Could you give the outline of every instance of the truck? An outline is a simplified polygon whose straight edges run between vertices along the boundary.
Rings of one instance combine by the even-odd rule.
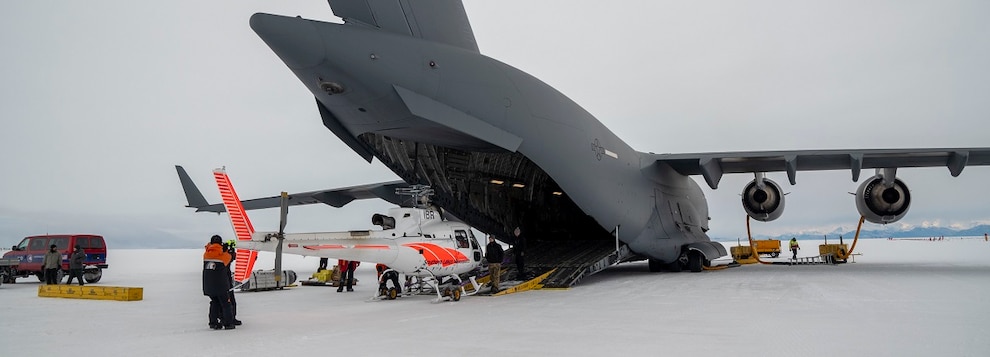
[[[80,246],[86,254],[83,271],[83,278],[88,283],[96,283],[102,278],[102,270],[108,268],[106,242],[102,236],[91,234],[57,234],[55,235],[43,235],[24,237],[20,243],[12,247],[11,251],[4,254],[2,259],[9,262],[1,279],[3,283],[15,283],[17,278],[22,278],[34,275],[41,281],[45,281],[42,263],[45,254],[53,244],[61,254],[62,260],[61,268],[58,272],[57,281],[61,281],[69,272],[69,258],[75,246]]]
[[[7,258],[0,258],[0,286],[4,283],[9,283],[11,278],[16,272],[19,261],[17,259]]]

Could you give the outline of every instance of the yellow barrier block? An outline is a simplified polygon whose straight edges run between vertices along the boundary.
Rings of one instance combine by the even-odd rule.
[[[138,301],[143,300],[143,288],[139,287],[94,286],[56,285],[39,285],[38,294],[39,297],[54,297],[84,299],[101,300],[132,301]]]

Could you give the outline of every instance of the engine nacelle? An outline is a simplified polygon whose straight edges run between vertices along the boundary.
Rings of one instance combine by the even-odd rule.
[[[893,185],[884,188],[883,177],[878,175],[870,178],[858,187],[855,197],[857,210],[869,222],[880,224],[894,223],[904,217],[910,207],[910,193],[906,185],[900,180],[895,178]]]
[[[784,210],[784,195],[779,185],[770,179],[762,178],[763,186],[762,188],[755,179],[746,185],[742,193],[742,204],[745,211],[749,216],[756,220],[766,222],[774,220],[780,217]]]

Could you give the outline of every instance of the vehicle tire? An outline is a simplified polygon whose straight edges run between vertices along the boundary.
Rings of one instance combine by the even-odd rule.
[[[442,296],[451,296],[451,289],[449,288],[444,288],[442,291]]]
[[[660,272],[662,269],[662,265],[663,265],[659,260],[650,258],[652,259],[648,259],[649,271],[652,272]]]
[[[688,259],[687,268],[692,272],[701,272],[703,269],[703,260],[702,255],[699,251],[688,251]]]
[[[102,276],[102,269],[97,269],[94,271],[88,271],[84,272],[83,277],[87,283],[95,283],[99,282]]]
[[[451,290],[451,296],[453,301],[459,301],[461,297],[461,290],[458,288]]]
[[[776,258],[778,257],[780,253],[778,252],[774,252],[770,254],[772,258]]]
[[[678,259],[664,266],[668,271],[673,272],[681,272],[683,269],[683,263]]]
[[[393,287],[394,288],[389,288],[387,292],[387,298],[390,300],[394,300],[397,298],[398,294],[398,293],[397,289]]]

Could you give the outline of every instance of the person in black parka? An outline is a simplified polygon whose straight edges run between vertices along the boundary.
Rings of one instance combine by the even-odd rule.
[[[229,253],[223,251],[221,236],[214,235],[211,239],[210,243],[206,245],[203,257],[203,294],[210,297],[209,324],[212,329],[234,329],[231,305],[229,301],[229,290],[231,289],[229,267],[231,257]]]

